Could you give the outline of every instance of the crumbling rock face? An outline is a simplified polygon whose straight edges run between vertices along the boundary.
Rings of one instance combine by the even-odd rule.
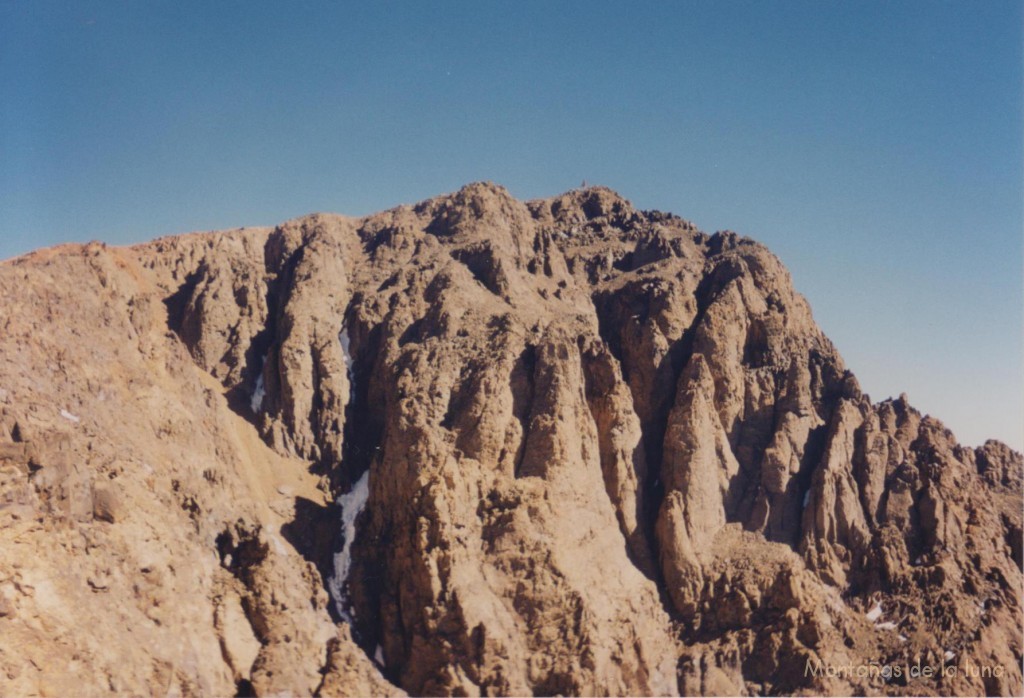
[[[1022,456],[996,442],[965,449],[936,419],[918,414],[902,397],[875,404],[862,392],[777,259],[757,243],[728,232],[708,236],[674,215],[639,211],[608,189],[593,188],[522,204],[495,185],[475,183],[454,194],[360,219],[315,214],[277,227],[175,237],[121,250],[95,244],[43,250],[0,266],[0,637],[0,694],[140,692],[379,695],[889,693],[1021,693]],[[916,665],[958,669],[913,676],[877,670]]]

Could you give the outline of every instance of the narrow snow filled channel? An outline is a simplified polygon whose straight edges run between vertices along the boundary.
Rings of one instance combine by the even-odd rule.
[[[351,553],[356,534],[356,522],[366,505],[369,494],[369,471],[367,470],[352,486],[348,493],[340,495],[336,500],[341,512],[341,530],[343,542],[342,549],[334,555],[334,572],[328,581],[328,588],[338,614],[345,622],[352,623],[353,616],[350,610],[347,588],[347,583],[351,568]],[[350,388],[349,395],[349,408],[355,395],[355,381],[352,357],[350,351],[351,344],[347,329],[343,326],[338,335]]]
[[[347,329],[343,327],[338,336],[342,351],[346,369],[347,376],[352,390],[354,390],[353,362],[350,351],[351,344],[349,335]]]
[[[368,481],[369,471],[366,471],[353,485],[349,492],[338,497],[337,503],[341,509],[341,519],[343,539],[343,548],[334,557],[334,574],[328,581],[329,590],[339,616],[348,623],[352,623],[353,617],[350,613],[346,586],[351,567],[351,552],[356,533],[356,521],[364,509],[369,495]]]

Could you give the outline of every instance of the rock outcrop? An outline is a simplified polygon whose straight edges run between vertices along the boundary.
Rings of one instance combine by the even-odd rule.
[[[67,244],[0,264],[0,695],[143,693],[193,694],[462,695],[891,694],[1022,693],[1022,456],[998,442],[966,449],[939,422],[898,399],[873,404],[820,329],[779,261],[759,244],[730,232],[707,235],[674,215],[636,210],[616,193],[597,187],[524,204],[492,184],[473,184],[456,193],[360,219],[316,214],[278,226],[173,237],[130,248]]]

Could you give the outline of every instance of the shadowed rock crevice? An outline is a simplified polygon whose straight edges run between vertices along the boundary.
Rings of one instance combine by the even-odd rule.
[[[453,250],[452,257],[457,261],[466,266],[475,280],[482,284],[489,291],[500,298],[506,297],[509,286],[509,282],[503,268],[504,262],[498,258],[489,243],[484,242],[474,246]]]
[[[519,355],[514,363],[510,379],[512,390],[512,413],[520,426],[520,437],[514,453],[514,472],[516,477],[524,476],[523,463],[526,453],[526,448],[530,437],[535,395],[535,373],[537,369],[537,350],[534,345],[528,344]]]
[[[632,407],[632,400],[619,373],[617,363],[603,342],[591,339],[588,343],[582,335],[579,339],[587,401],[597,434],[602,473],[607,494],[616,511],[616,517],[632,561],[647,577],[653,579],[656,574],[652,556],[651,542],[644,518],[646,512],[644,487],[647,482],[647,470],[643,437],[638,417]]]
[[[194,345],[196,340],[194,328],[186,329],[186,324],[189,317],[187,310],[192,301],[198,286],[205,273],[205,266],[201,266],[195,270],[188,273],[175,292],[163,300],[167,314],[168,328],[180,336],[186,345]]]
[[[346,331],[350,339],[350,394],[345,408],[344,447],[340,468],[336,465],[331,479],[335,488],[341,483],[348,485],[368,470],[373,460],[379,456],[385,427],[385,404],[380,377],[380,358],[383,327],[379,325],[371,327],[357,320],[354,313],[349,314],[351,324],[346,324]]]

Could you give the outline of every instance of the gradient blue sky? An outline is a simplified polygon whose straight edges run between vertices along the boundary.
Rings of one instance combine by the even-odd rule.
[[[997,436],[1019,449],[1024,443],[1022,356],[1022,3],[1018,2],[907,2],[491,3],[161,2],[0,0],[0,259],[64,240],[132,243],[175,232],[274,223],[315,210],[359,214],[416,201],[483,178],[501,183],[522,199],[557,194],[586,180],[614,188],[640,207],[674,211],[709,231],[731,229],[764,241],[780,256],[863,386],[876,400],[905,391],[916,406],[941,418],[968,444]]]

